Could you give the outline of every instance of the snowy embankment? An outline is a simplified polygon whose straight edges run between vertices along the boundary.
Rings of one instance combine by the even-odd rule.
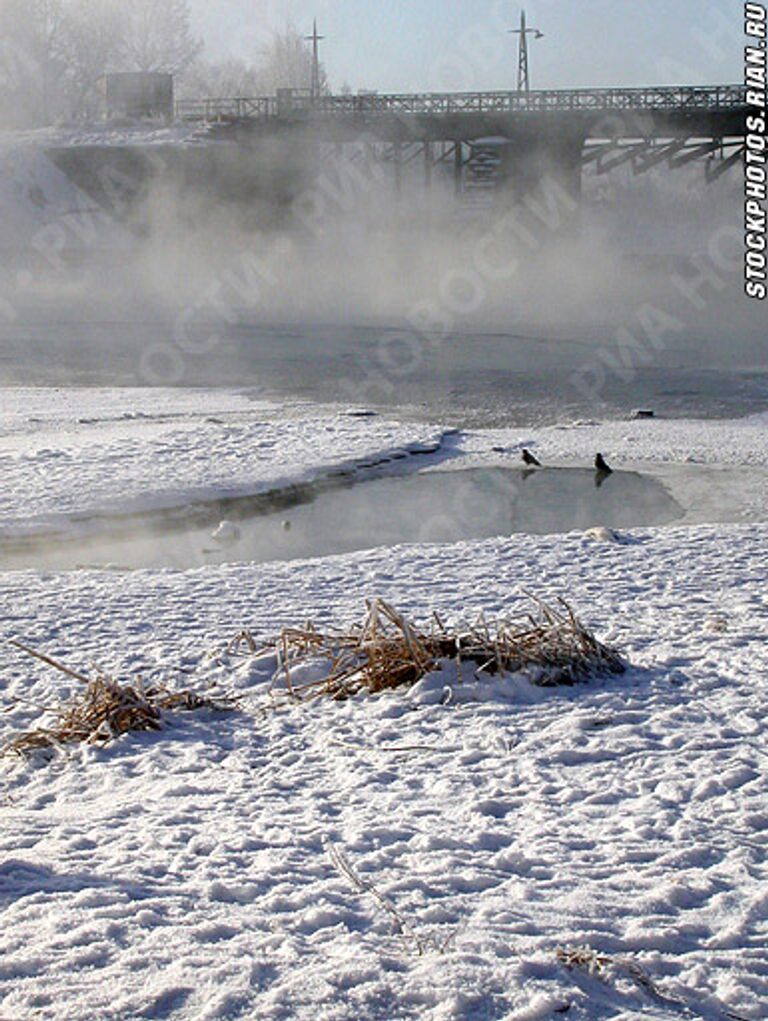
[[[303,405],[282,407],[231,393],[214,391],[5,389],[0,392],[0,470],[4,482],[0,491],[0,536],[61,528],[74,517],[135,513],[261,492],[309,481],[332,469],[351,468],[366,461],[440,442],[440,430],[426,425],[403,424],[330,412],[322,416]]]
[[[768,1015],[768,748],[767,524],[633,531],[614,544],[578,534],[377,550],[319,561],[209,567],[189,572],[0,573],[2,630],[79,669],[209,691],[212,684],[242,696],[241,712],[171,715],[166,730],[27,762],[4,760],[0,777],[0,1016],[49,1021],[251,1021],[255,1018],[324,1021],[546,1021],[562,1016],[582,1021],[634,1021],[638,1018],[763,1019]],[[258,403],[227,392],[4,391],[0,414],[3,530],[64,523],[68,515],[165,505],[295,481],[440,435],[431,428]],[[418,621],[437,611],[445,621],[528,610],[525,591],[551,601],[563,595],[599,637],[622,648],[633,665],[627,675],[549,692],[492,679],[466,687],[452,686],[450,672],[408,691],[264,712],[270,676],[266,661],[225,651],[242,627],[262,639],[311,618],[320,626],[346,626],[361,616],[365,598],[381,596]],[[517,461],[523,442],[549,462],[590,463],[596,449],[619,462],[700,460],[709,464],[768,465],[765,419],[736,423],[607,423],[528,432],[472,433],[455,438],[450,464]],[[73,681],[4,644],[1,740],[40,722],[42,710],[77,691]],[[565,968],[556,952],[586,945],[604,960],[597,974]],[[339,851],[362,882],[356,887],[332,860]]]
[[[112,218],[94,208],[94,204],[46,155],[46,148],[72,144],[120,144],[121,136],[105,132],[99,140],[79,137],[75,132],[46,130],[33,132],[0,132],[0,217],[2,224],[0,239],[0,254],[7,255],[24,251],[44,257],[55,236],[54,259],[62,255],[61,239],[57,234],[49,235],[50,228],[63,227],[67,250],[81,250],[94,245],[93,226],[98,223],[98,247],[105,250],[126,251],[132,243],[128,232]],[[28,286],[31,278],[29,273],[16,278],[14,283]],[[152,144],[150,137],[140,139],[142,144]],[[122,143],[130,142],[130,136],[122,135]],[[6,296],[13,300],[13,285]]]
[[[636,533],[628,545],[596,544],[576,535],[382,551],[307,563],[209,568],[192,573],[0,575],[4,629],[85,670],[93,660],[120,678],[143,677],[202,688],[215,682],[245,697],[241,714],[176,716],[163,733],[131,736],[104,750],[76,751],[53,762],[4,767],[0,851],[0,1006],[3,1016],[73,1021],[153,1019],[431,1019],[608,1019],[765,1017],[768,1007],[766,705],[768,599],[764,581],[768,526],[721,527]],[[523,609],[525,588],[551,600],[563,593],[601,637],[622,645],[635,666],[626,676],[520,698],[492,680],[492,700],[470,704],[458,688],[448,705],[428,704],[406,692],[258,714],[269,681],[263,663],[223,653],[228,640],[246,625],[260,638],[308,618],[338,625],[358,618],[365,597],[381,595],[418,619],[437,609],[445,618]],[[76,684],[7,648],[3,653],[5,735],[30,722]],[[374,895],[354,889],[331,862],[330,844],[341,850],[357,874],[393,906],[407,925],[402,935]],[[600,976],[565,969],[555,953],[579,944],[611,958]]]

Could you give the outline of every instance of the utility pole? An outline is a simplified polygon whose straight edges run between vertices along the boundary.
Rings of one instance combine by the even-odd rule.
[[[305,37],[305,41],[313,42],[313,60],[311,90],[311,98],[313,102],[320,98],[321,88],[321,79],[319,53],[319,44],[325,37],[318,35],[317,20],[314,18],[313,29],[313,35]]]
[[[518,91],[524,93],[530,92],[529,57],[528,54],[528,43],[527,39],[528,35],[533,35],[535,39],[540,39],[544,37],[540,30],[531,28],[527,28],[525,10],[521,11],[521,24],[519,29],[510,30],[510,34],[517,34],[520,36],[518,77]]]

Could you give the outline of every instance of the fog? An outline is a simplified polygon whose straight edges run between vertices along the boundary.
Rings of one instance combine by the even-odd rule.
[[[105,111],[102,75],[107,71],[161,69],[175,73],[178,94],[210,95],[217,87],[274,91],[285,84],[307,86],[313,68],[302,30],[289,24],[248,60],[212,62],[183,2],[159,6],[152,0],[56,0],[30,8],[23,0],[3,0],[0,9],[0,200],[0,384],[238,385],[317,399],[404,407],[416,414],[456,409],[504,418],[528,403],[618,409],[652,399],[673,412],[722,410],[720,398],[747,406],[765,396],[762,377],[725,378],[765,369],[766,353],[757,305],[742,298],[740,176],[736,168],[708,184],[704,160],[635,177],[627,165],[602,176],[586,169],[581,198],[561,165],[538,166],[527,183],[504,162],[516,146],[477,144],[457,196],[451,152],[432,166],[428,188],[423,151],[404,143],[398,164],[394,147],[372,137],[337,145],[315,135],[220,132],[200,124],[137,123]]]
[[[506,185],[454,194],[452,167],[436,168],[428,190],[419,154],[405,169],[398,189],[394,166],[383,149],[371,160],[370,146],[333,147],[304,143],[221,146],[223,157],[188,160],[179,144],[158,149],[150,172],[112,173],[108,202],[90,178],[88,151],[63,171],[55,151],[16,139],[1,154],[3,166],[2,379],[7,382],[250,385],[326,398],[372,403],[435,404],[459,389],[462,405],[502,400],[519,373],[535,377],[531,391],[560,388],[577,402],[599,388],[601,399],[633,403],[649,370],[764,369],[763,327],[756,308],[742,297],[739,276],[739,174],[734,170],[707,184],[703,164],[636,177],[622,169],[600,177],[586,174],[581,202],[576,204],[554,172],[521,199]]]

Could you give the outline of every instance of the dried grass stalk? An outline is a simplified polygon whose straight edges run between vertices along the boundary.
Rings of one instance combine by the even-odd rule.
[[[334,866],[359,894],[370,895],[390,917],[393,923],[395,933],[402,938],[408,947],[413,949],[419,957],[431,952],[444,954],[457,935],[452,933],[440,940],[430,936],[418,934],[390,898],[380,892],[374,884],[362,878],[353,867],[342,850],[326,838],[324,844]]]
[[[367,613],[361,625],[349,632],[323,635],[312,626],[286,629],[268,645],[278,659],[270,690],[271,695],[301,702],[324,696],[343,701],[363,691],[373,693],[413,685],[445,660],[475,664],[477,672],[491,675],[524,673],[532,683],[542,686],[572,685],[592,676],[623,673],[627,666],[617,650],[603,644],[581,624],[565,601],[558,611],[536,600],[537,614],[521,621],[503,620],[491,626],[482,616],[474,625],[451,632],[436,614],[429,630],[419,630],[382,599],[367,603]]]
[[[22,733],[7,743],[0,753],[25,755],[36,750],[54,748],[72,744],[105,744],[126,733],[162,730],[164,711],[210,709],[224,711],[236,708],[236,700],[228,696],[214,697],[199,695],[189,690],[175,691],[159,685],[146,686],[139,680],[135,685],[121,684],[103,674],[92,679],[21,643],[13,641],[13,645],[63,673],[84,683],[85,691],[63,705],[47,710],[55,714],[55,721],[49,728],[39,728]]]
[[[677,1015],[693,1018],[704,1017],[702,1012],[680,998],[668,995],[660,988],[645,969],[634,958],[602,954],[587,945],[558,948],[555,952],[556,959],[568,969],[582,972],[608,984],[623,979],[634,985],[654,1003]],[[731,1011],[725,1011],[721,1016],[735,1021],[748,1021],[743,1016]]]
[[[599,975],[604,974],[611,963],[611,957],[598,953],[590,947],[585,945],[556,949],[556,957],[558,961],[570,970],[577,969],[593,975]]]

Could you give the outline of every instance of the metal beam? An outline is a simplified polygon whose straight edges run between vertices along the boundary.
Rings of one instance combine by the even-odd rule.
[[[722,143],[719,139],[714,141],[692,146],[683,154],[669,160],[669,165],[671,169],[676,169],[715,152],[721,148]]]
[[[585,146],[582,156],[582,164],[586,166],[617,148],[616,143],[612,142]]]
[[[708,183],[711,183],[718,179],[732,167],[744,159],[747,148],[743,146],[726,158],[719,160],[714,159],[707,162],[706,169],[706,178]]]
[[[463,192],[463,174],[464,168],[463,147],[463,143],[459,141],[455,143],[454,152],[454,189],[456,194],[459,195]]]
[[[618,154],[611,159],[604,160],[602,156],[598,157],[596,169],[598,176],[609,172],[624,164],[633,160],[647,148],[648,143],[643,142],[622,146],[615,147]]]
[[[686,146],[687,140],[682,139],[661,145],[653,144],[648,147],[647,154],[640,154],[633,162],[633,170],[635,175],[639,176],[649,171],[660,164],[672,158]]]

